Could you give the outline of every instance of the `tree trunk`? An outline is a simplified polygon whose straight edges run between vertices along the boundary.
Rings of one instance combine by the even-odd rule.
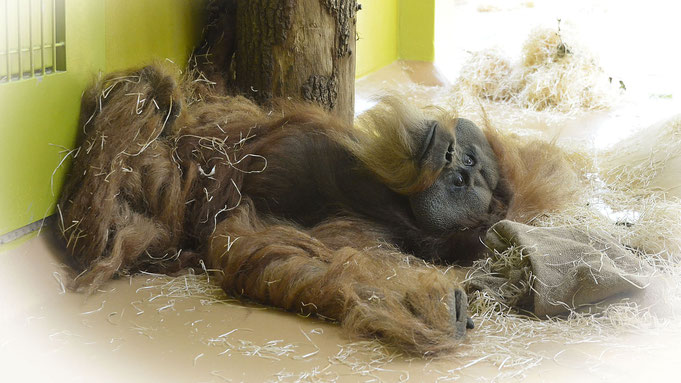
[[[355,42],[355,29],[357,5],[357,0],[237,0],[236,17],[235,84],[237,91],[261,103],[265,103],[274,97],[290,97],[318,103],[347,122],[352,122],[354,114]]]

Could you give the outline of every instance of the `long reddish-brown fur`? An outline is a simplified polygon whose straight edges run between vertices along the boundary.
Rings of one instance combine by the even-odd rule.
[[[122,271],[145,270],[167,272],[194,265],[200,259],[225,273],[221,283],[226,292],[293,311],[335,319],[350,334],[362,337],[376,337],[414,354],[437,353],[454,349],[464,334],[454,323],[466,315],[464,306],[455,310],[452,306],[466,296],[458,286],[457,274],[400,251],[386,240],[385,229],[359,217],[332,216],[308,228],[258,210],[249,196],[257,192],[257,183],[243,181],[254,174],[276,174],[276,165],[268,164],[266,154],[281,137],[321,129],[336,137],[351,129],[317,107],[291,103],[267,112],[242,97],[218,97],[204,93],[204,101],[190,103],[186,86],[160,67],[152,66],[140,70],[109,74],[84,93],[79,127],[83,133],[74,155],[74,164],[60,201],[60,228],[72,256],[82,272],[75,280],[75,288],[91,291]],[[511,211],[517,217],[526,217],[556,205],[550,189],[535,194],[522,188],[523,180],[536,176],[552,185],[565,176],[567,168],[553,157],[545,157],[547,162],[528,166],[526,156],[552,149],[539,146],[529,152],[518,146],[508,147],[499,133],[488,129],[487,137],[501,160],[501,167],[520,194]],[[395,184],[408,190],[410,181],[421,186],[426,178],[407,170]],[[292,143],[290,155],[297,156]]]

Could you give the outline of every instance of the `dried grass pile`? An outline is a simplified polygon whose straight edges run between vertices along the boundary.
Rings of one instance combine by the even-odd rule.
[[[675,188],[681,185],[681,175],[676,172],[681,156],[681,116],[677,116],[657,124],[615,146],[597,154],[598,176],[602,180],[604,188],[602,200],[613,208],[629,230],[622,241],[633,248],[646,250],[670,261],[681,257],[681,201],[660,185],[666,182]]]
[[[612,105],[618,93],[611,80],[598,65],[596,57],[567,34],[558,30],[540,28],[533,31],[524,44],[520,61],[514,64],[497,49],[491,49],[474,52],[464,65],[455,86],[456,92],[465,92],[485,100],[505,102],[536,111],[552,111],[564,113],[573,113],[579,110],[595,110],[607,108]]]

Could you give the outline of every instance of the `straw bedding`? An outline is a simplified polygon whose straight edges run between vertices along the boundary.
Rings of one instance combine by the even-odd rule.
[[[572,300],[558,299],[552,307],[562,307],[562,315],[540,319],[532,311],[535,298],[541,298],[535,291],[536,276],[532,272],[530,257],[545,241],[506,242],[492,250],[490,257],[477,262],[468,272],[469,307],[478,325],[466,345],[452,355],[457,360],[469,361],[462,366],[442,373],[443,379],[457,379],[463,369],[482,363],[492,363],[499,373],[489,377],[493,381],[520,377],[554,356],[537,351],[536,346],[553,344],[568,345],[587,343],[610,348],[628,348],[622,340],[622,335],[681,331],[678,320],[681,313],[681,201],[678,196],[681,143],[679,116],[670,117],[609,148],[596,148],[588,141],[573,139],[553,140],[566,124],[595,112],[617,106],[622,97],[622,85],[608,77],[595,56],[568,35],[553,30],[537,29],[531,33],[523,48],[522,60],[513,63],[495,48],[473,53],[453,86],[434,87],[403,83],[395,87],[400,96],[421,107],[433,105],[454,110],[480,124],[489,124],[511,139],[524,143],[535,142],[525,150],[535,149],[537,139],[554,146],[577,175],[575,179],[565,178],[563,182],[571,184],[556,210],[510,218],[524,221],[536,230],[555,230],[575,232],[589,237],[588,243],[604,238],[617,244],[619,251],[626,250],[628,261],[636,261],[638,283],[631,284],[625,279],[630,273],[613,268],[614,276],[632,293],[619,300],[606,299],[581,310],[572,305],[565,309]],[[588,270],[601,270],[603,252],[594,252],[589,255],[598,258],[598,267],[579,261]],[[528,156],[540,164],[545,158]],[[595,285],[600,277],[593,277],[589,283]],[[550,192],[557,192],[553,186],[545,185]],[[566,262],[576,261],[568,256]]]

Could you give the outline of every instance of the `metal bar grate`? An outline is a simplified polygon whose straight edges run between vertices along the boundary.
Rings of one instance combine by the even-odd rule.
[[[66,60],[65,17],[64,0],[0,0],[0,83],[12,82],[35,77],[48,75],[66,70]]]

